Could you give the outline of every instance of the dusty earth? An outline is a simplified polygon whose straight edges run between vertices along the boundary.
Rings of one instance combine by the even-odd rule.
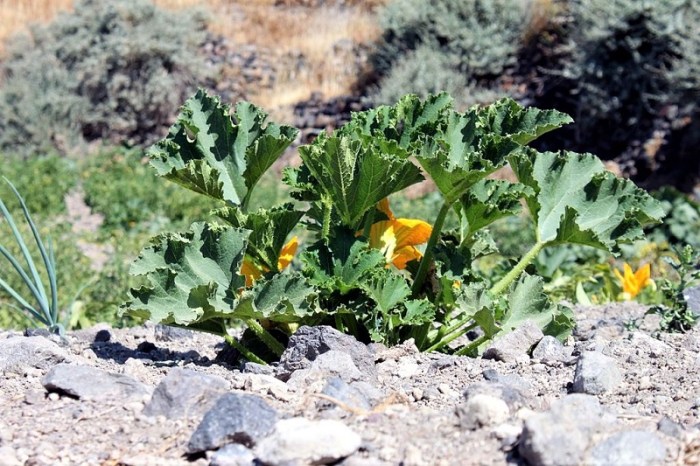
[[[631,303],[576,309],[578,325],[575,335],[561,348],[550,342],[518,354],[518,342],[499,357],[504,361],[418,353],[410,342],[394,348],[374,346],[323,347],[314,354],[299,341],[276,369],[252,365],[236,367],[214,361],[223,344],[216,336],[148,325],[125,330],[102,326],[69,334],[65,343],[44,335],[27,337],[17,332],[0,332],[0,465],[94,464],[99,465],[311,464],[372,465],[566,464],[700,464],[700,330],[654,337],[655,317],[644,317],[644,308]],[[276,415],[273,434],[267,429],[244,438],[231,434],[217,444],[194,450],[192,437],[206,416],[212,417],[223,393],[259,397]],[[203,386],[196,377],[205,376],[217,383],[185,400],[175,388],[158,404],[158,386],[168,377],[183,377],[188,391]],[[222,411],[224,420],[253,414],[237,428],[255,430],[268,414]],[[279,419],[310,419],[320,430],[296,429],[283,433]],[[57,367],[77,375],[77,382],[58,381]],[[592,355],[602,359],[591,367],[586,368],[583,359]],[[85,367],[100,369],[82,375]],[[625,324],[639,318],[636,328]],[[227,423],[218,419],[213,427]]]

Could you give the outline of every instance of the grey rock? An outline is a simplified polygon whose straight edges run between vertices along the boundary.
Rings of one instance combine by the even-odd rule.
[[[41,336],[24,337],[20,336],[16,336],[4,340],[0,340],[0,372],[23,374],[26,368],[29,367],[46,370],[60,363],[72,361],[71,356],[63,349],[53,342]]]
[[[464,429],[474,430],[480,428],[499,424],[504,422],[508,419],[510,412],[508,405],[502,399],[492,396],[484,394],[479,394],[469,398],[465,403],[457,406],[456,411],[460,421],[460,426]]]
[[[463,394],[467,401],[471,398],[478,395],[489,395],[501,399],[509,406],[510,410],[514,412],[523,407],[530,406],[530,397],[528,393],[517,386],[506,384],[499,382],[492,382],[479,382],[469,385]]]
[[[263,374],[244,374],[244,382],[243,386],[246,391],[265,395],[269,394],[280,400],[289,400],[289,390],[287,384],[272,376]]]
[[[327,382],[321,393],[336,400],[341,402],[350,407],[368,411],[370,410],[384,398],[384,393],[378,388],[364,381],[360,381],[348,383],[339,377],[331,377]],[[327,400],[322,400],[320,404],[322,408],[333,408],[338,406],[337,404]]]
[[[333,377],[339,377],[348,382],[364,379],[364,374],[358,368],[349,354],[336,350],[331,350],[320,355],[312,362],[311,368],[311,373],[315,373],[322,374]]]
[[[533,359],[538,359],[546,364],[561,362],[567,362],[571,357],[571,351],[566,348],[558,339],[549,335],[545,335],[535,347],[532,352]]]
[[[84,400],[93,400],[105,402],[122,402],[128,400],[142,400],[150,395],[151,391],[149,387],[133,378],[122,374],[109,373],[90,366],[61,363],[52,368],[42,379],[43,386],[50,392],[55,392]]]
[[[319,326],[313,327],[301,326],[290,338],[287,348],[280,358],[280,371],[289,374],[296,370],[309,368],[311,364],[318,356],[331,350],[342,352],[350,355],[356,367],[367,377],[376,379],[376,371],[374,363],[375,357],[368,347],[351,336],[344,334],[329,326]]]
[[[255,463],[255,456],[252,451],[243,445],[233,443],[235,444],[229,444],[216,451],[211,457],[210,466],[253,466]]]
[[[313,421],[302,418],[292,418],[279,421],[271,435],[261,441],[255,448],[256,457],[263,463],[271,465],[302,464],[327,464],[336,462],[354,453],[361,445],[361,437],[343,423],[335,420],[325,420]]]
[[[603,411],[596,397],[582,394],[571,394],[553,403],[549,411],[532,415],[525,420],[519,446],[519,453],[531,464],[547,466],[553,466],[567,464],[581,464],[586,451],[590,444],[594,434],[603,429],[614,421],[615,417]]]
[[[526,396],[530,396],[532,385],[528,381],[518,374],[501,374],[493,369],[485,369],[482,374],[486,380],[499,383],[516,389]]]
[[[247,447],[252,447],[272,431],[278,419],[277,412],[266,403],[262,398],[253,395],[234,393],[229,393],[219,397],[213,407],[208,411],[188,442],[187,450],[188,454],[192,454],[204,451],[216,449],[228,443],[240,443]]]
[[[598,352],[583,352],[579,357],[576,367],[573,384],[573,391],[579,393],[584,393],[597,395],[612,391],[622,382],[622,375],[616,364],[614,359]]]
[[[495,340],[491,346],[487,348],[483,355],[483,359],[493,359],[506,362],[513,362],[527,355],[531,348],[541,340],[544,336],[540,328],[533,321],[526,321],[523,325],[511,332]]]
[[[687,303],[689,308],[695,316],[700,316],[700,286],[686,288],[683,292],[683,296]]]
[[[266,365],[250,362],[245,362],[242,367],[241,372],[253,374],[258,374],[262,375],[275,376],[275,367],[270,365]]]
[[[664,416],[658,421],[657,425],[658,431],[668,436],[673,438],[680,439],[683,437],[684,430],[682,425],[675,422],[666,416]]]
[[[328,379],[338,377],[348,383],[364,379],[365,375],[357,368],[349,354],[334,350],[331,350],[320,355],[311,363],[311,368],[294,371],[287,381],[287,385],[291,390],[303,392],[311,389],[315,386],[319,389],[324,386]]]
[[[189,329],[178,327],[160,324],[156,324],[154,328],[154,336],[157,341],[174,341],[186,339],[190,339],[194,337],[195,333],[194,331]]]
[[[593,466],[626,465],[642,466],[663,464],[666,454],[666,447],[659,437],[654,433],[642,431],[627,431],[615,434],[594,446],[591,450],[586,464]]]
[[[202,374],[192,370],[175,367],[164,377],[154,391],[150,401],[145,407],[144,414],[148,416],[155,416],[162,415],[169,419],[185,418],[204,414],[213,404],[217,398],[229,389],[229,383],[221,377]]]

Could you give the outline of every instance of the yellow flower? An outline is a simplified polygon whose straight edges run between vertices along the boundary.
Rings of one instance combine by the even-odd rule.
[[[386,215],[389,219],[374,223],[370,229],[369,241],[370,247],[378,249],[385,255],[387,264],[392,264],[398,269],[405,269],[407,263],[421,258],[421,254],[415,246],[427,242],[432,232],[432,226],[424,221],[416,219],[395,218],[389,207],[388,200],[386,198],[378,203],[377,208]]]
[[[261,267],[256,264],[250,256],[245,256],[241,267],[240,274],[245,276],[245,283],[246,287],[252,286],[255,281],[261,278],[264,273],[270,270],[266,267]],[[284,245],[280,252],[278,260],[278,270],[283,270],[290,264],[298,248],[298,237],[294,236],[291,240]]]
[[[653,285],[653,282],[650,277],[651,268],[650,264],[645,264],[633,273],[630,265],[624,262],[624,276],[619,270],[615,269],[614,272],[622,284],[623,292],[623,297],[627,300],[634,299],[646,286]]]

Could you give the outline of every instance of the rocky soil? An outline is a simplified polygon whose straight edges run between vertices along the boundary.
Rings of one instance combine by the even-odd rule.
[[[565,346],[526,327],[499,341],[486,353],[491,359],[418,353],[411,342],[392,348],[362,344],[329,328],[302,328],[292,339],[279,365],[233,367],[215,360],[223,345],[218,337],[160,326],[117,329],[101,326],[68,334],[66,342],[42,335],[27,336],[14,332],[0,332],[0,465],[283,465],[334,464],[346,466],[385,465],[579,465],[700,464],[700,329],[684,334],[653,337],[654,317],[643,317],[644,307],[631,304],[576,309],[578,329]],[[637,328],[625,324],[640,317]]]

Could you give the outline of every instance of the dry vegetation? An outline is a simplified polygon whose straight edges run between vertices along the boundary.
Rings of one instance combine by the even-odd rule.
[[[171,9],[182,9],[204,7],[210,10],[212,20],[210,28],[213,33],[220,34],[238,44],[253,44],[270,49],[281,56],[287,54],[299,54],[305,66],[288,69],[277,69],[277,79],[275,87],[270,91],[249,97],[257,104],[269,109],[285,107],[309,97],[312,92],[320,92],[327,98],[347,93],[355,81],[359,71],[356,65],[335,50],[334,46],[346,39],[359,43],[369,43],[380,34],[373,10],[386,0],[347,1],[345,9],[333,6],[306,7],[307,0],[153,0],[160,6]],[[30,22],[49,22],[58,12],[71,10],[73,0],[0,0],[0,46],[5,39],[18,32],[24,31]],[[281,64],[290,60],[280,60]]]

